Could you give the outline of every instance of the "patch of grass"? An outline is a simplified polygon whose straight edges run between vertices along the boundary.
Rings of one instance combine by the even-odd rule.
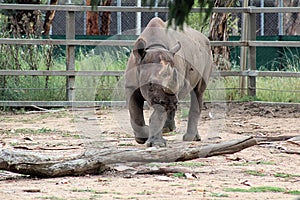
[[[258,171],[252,170],[248,170],[244,172],[250,175],[259,176],[265,176],[267,175]]]
[[[257,97],[263,101],[282,102],[294,102],[298,103],[300,102],[299,93],[292,91],[299,91],[300,79],[298,78],[275,77],[260,77],[258,78],[257,79],[257,88],[262,88],[257,90]]]
[[[170,184],[170,186],[174,187],[178,187],[183,185],[181,184]]]
[[[51,133],[56,133],[60,132],[55,129],[43,128],[37,129],[21,128],[21,129],[5,130],[1,130],[0,133],[1,134],[15,135],[22,134],[29,134],[34,135],[38,134]]]
[[[170,131],[172,132],[164,133],[163,132],[163,136],[170,136],[179,134],[179,133],[175,131]]]
[[[234,166],[241,166],[256,165],[275,165],[276,163],[272,161],[251,161],[251,162],[235,163],[231,164]]]
[[[81,189],[75,188],[70,191],[75,192],[84,192],[97,193],[97,191],[93,189]]]
[[[240,188],[225,188],[224,191],[229,192],[249,192],[253,193],[266,192],[275,192],[280,193],[278,192],[285,193],[293,195],[300,195],[300,191],[298,190],[286,190],[285,188],[269,186],[260,186],[258,187],[252,187],[248,189]]]
[[[189,113],[189,109],[188,108],[184,108],[180,110],[180,115],[179,115],[181,119],[187,118]]]
[[[273,165],[277,164],[273,161],[259,161],[255,163],[258,163],[256,164],[267,165]]]
[[[50,200],[66,200],[66,199],[53,196],[43,196],[41,197],[37,197],[37,199],[41,199]]]
[[[167,165],[170,166],[177,166],[192,167],[200,167],[205,166],[205,164],[200,162],[174,162]]]
[[[134,146],[134,144],[130,143],[121,143],[123,144],[118,144],[118,146],[126,146],[124,147],[129,146]]]
[[[141,195],[150,195],[154,193],[151,191],[144,190],[144,191],[136,193],[136,194]]]
[[[8,144],[12,147],[19,146],[21,144],[18,142],[11,142]]]
[[[173,176],[178,178],[182,178],[185,177],[184,173],[180,172],[176,173],[174,173]]]
[[[293,195],[300,195],[300,191],[298,190],[290,190],[292,191],[288,191],[287,193]]]
[[[241,97],[240,82],[240,77],[216,77],[216,84],[214,78],[210,81],[207,89],[204,94],[204,100],[227,100],[250,101],[261,101],[284,102],[293,102],[298,103],[300,102],[299,93],[294,91],[299,91],[300,80],[299,78],[285,77],[257,77],[256,82],[257,92],[256,97],[251,97],[247,96]],[[225,90],[218,90],[221,88],[225,88]],[[247,88],[244,93],[247,94]]]
[[[278,187],[268,186],[261,186],[257,187],[252,187],[248,189],[240,188],[225,188],[224,191],[229,192],[249,192],[253,193],[264,192],[286,192],[286,189]]]
[[[90,199],[88,200],[101,199],[102,197],[102,196],[98,194],[94,194],[88,198]]]
[[[287,178],[300,177],[300,175],[293,174],[281,173],[277,173],[273,175],[276,177]]]
[[[256,96],[252,97],[254,96],[244,96],[240,98],[240,101],[244,102],[255,101],[261,101],[261,99],[260,99]]]
[[[68,133],[69,132],[64,132],[66,133],[62,133],[62,137],[68,137],[71,138],[69,137],[76,139],[80,139],[83,137],[81,135]]]
[[[211,193],[211,196],[214,197],[229,197],[229,195],[228,194],[218,193]]]

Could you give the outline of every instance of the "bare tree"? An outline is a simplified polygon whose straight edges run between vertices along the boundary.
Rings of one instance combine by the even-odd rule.
[[[286,13],[285,16],[285,33],[288,35],[299,35],[300,33],[300,26],[298,26],[300,22],[300,14],[298,13]],[[284,6],[289,7],[299,7],[300,5],[300,1],[298,0],[291,0],[287,1],[284,1]]]
[[[55,15],[55,10],[50,10],[46,12],[43,28],[44,29],[43,31],[43,35],[49,35],[51,27],[52,27],[52,23],[54,19]],[[56,5],[58,4],[58,0],[51,0],[50,3],[50,5]]]
[[[94,11],[88,11],[86,15],[87,15],[86,20],[86,34],[89,35],[98,35],[100,34],[99,29],[99,19],[98,12]],[[92,0],[86,0],[86,5],[89,6],[94,5],[92,6],[96,6],[91,3],[95,3],[90,1]],[[99,3],[95,4],[98,5],[98,4]]]
[[[209,39],[215,41],[227,41],[228,39],[228,31],[227,22],[229,14],[227,13],[213,13],[210,19],[210,24]],[[218,46],[216,47],[212,47],[212,50],[214,58],[214,62],[218,67],[221,70],[229,70],[230,68],[229,56],[230,56],[229,48],[226,46]],[[234,0],[215,0],[214,7],[228,7],[233,6],[236,1]]]
[[[42,31],[42,27],[41,12],[38,10],[11,10],[13,11],[9,11],[5,14],[8,16],[8,27],[7,27],[12,36],[17,37],[24,37],[24,36],[28,37],[37,36],[41,35]],[[24,4],[39,4],[42,2],[39,0],[19,0],[15,3]]]
[[[111,13],[109,12],[103,12],[101,18],[101,23],[102,21],[101,25],[100,34],[103,35],[109,35],[110,33],[110,27],[111,17]],[[112,2],[112,0],[107,0],[103,1],[103,6],[110,6]]]

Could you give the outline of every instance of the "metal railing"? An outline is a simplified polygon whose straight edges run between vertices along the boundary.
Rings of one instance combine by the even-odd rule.
[[[132,46],[135,41],[129,40],[79,40],[75,39],[75,17],[74,12],[92,11],[91,6],[61,5],[49,6],[51,5],[13,4],[4,4],[0,3],[0,9],[13,10],[53,10],[66,12],[66,39],[22,39],[0,38],[0,44],[29,44],[44,45],[48,44],[55,45],[66,45],[66,70],[55,71],[39,70],[24,70],[20,71],[14,70],[0,70],[0,76],[10,75],[15,76],[23,75],[28,76],[32,75],[39,76],[65,76],[67,83],[66,93],[67,95],[67,101],[72,102],[75,96],[75,80],[76,76],[122,76],[124,72],[116,71],[75,71],[75,45],[84,45],[99,46],[103,45],[110,46]],[[241,46],[241,67],[242,71],[224,71],[217,73],[221,76],[235,76],[248,77],[248,83],[247,88],[249,96],[256,96],[256,77],[266,76],[277,77],[300,77],[300,72],[290,72],[256,71],[256,47],[300,47],[300,43],[295,41],[256,41],[256,22],[255,18],[257,13],[289,13],[300,12],[298,7],[260,8],[252,7],[230,7],[228,8],[215,8],[212,12],[227,13],[240,13],[244,14],[242,24],[244,24],[240,41],[211,41],[211,46]],[[168,8],[162,7],[148,8],[150,7],[129,7],[107,6],[99,6],[93,11],[124,12],[168,12]],[[3,105],[19,106],[26,104],[19,102],[0,102]],[[54,104],[63,106],[67,103],[60,102]],[[195,8],[191,12],[199,12],[199,9]],[[51,102],[47,105],[54,105]],[[45,106],[45,103],[40,104]]]

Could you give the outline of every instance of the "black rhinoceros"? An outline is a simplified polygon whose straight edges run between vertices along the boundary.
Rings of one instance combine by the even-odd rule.
[[[198,133],[197,126],[201,111],[203,94],[207,86],[212,69],[212,58],[209,41],[202,33],[185,26],[183,31],[167,28],[167,23],[156,17],[152,19],[136,41],[128,61],[125,76],[125,86],[126,100],[129,108],[131,125],[135,135],[135,140],[142,145],[145,141],[147,146],[166,146],[166,140],[162,137],[162,132],[171,131],[175,129],[175,123],[174,118],[177,107],[178,100],[186,96],[191,93],[191,104],[188,117],[188,123],[187,132],[183,135],[183,140],[188,141],[199,141],[200,137]],[[154,110],[150,117],[149,126],[145,125],[143,110],[145,100]]]

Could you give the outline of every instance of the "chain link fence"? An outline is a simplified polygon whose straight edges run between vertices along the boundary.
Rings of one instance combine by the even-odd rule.
[[[163,12],[143,12],[139,15],[133,12],[121,12],[119,13],[115,12],[111,12],[110,35],[123,34],[121,35],[132,34],[137,34],[136,30],[137,29],[145,27],[148,23],[153,17],[157,16],[163,19],[163,20],[167,20],[167,13]],[[52,35],[65,35],[65,29],[66,19],[65,12],[59,11],[56,12],[52,27]],[[76,17],[75,19],[76,27],[76,35],[86,35],[86,12],[75,12]],[[118,3],[122,6],[137,6],[137,0],[127,0],[123,1],[119,0],[120,1],[112,1],[111,6],[117,6]],[[156,7],[167,7],[167,1],[157,1]],[[103,13],[99,11],[98,15],[99,15],[98,21],[99,19],[99,26],[101,26],[101,17]],[[140,27],[137,26],[137,21],[140,21]]]

